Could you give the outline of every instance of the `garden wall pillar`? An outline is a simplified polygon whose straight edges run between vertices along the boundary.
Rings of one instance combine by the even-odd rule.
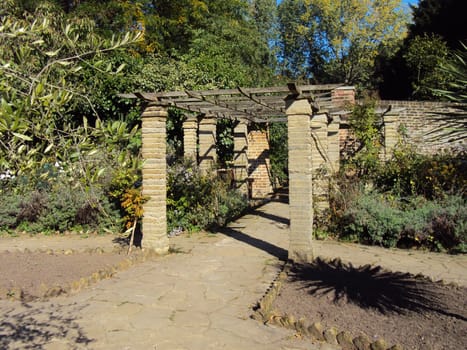
[[[328,124],[328,149],[329,167],[332,174],[338,173],[340,168],[340,139],[339,135],[340,123],[340,116],[333,114],[331,123]]]
[[[267,130],[250,130],[248,137],[248,146],[247,157],[249,161],[249,166],[248,170],[249,180],[251,183],[251,196],[254,198],[264,198],[272,192],[272,186],[270,174],[269,144]]]
[[[313,195],[315,202],[315,208],[319,214],[320,213],[329,208],[329,174],[330,164],[328,161],[328,125],[327,116],[324,114],[313,115],[311,120],[312,144],[311,144],[313,191]]]
[[[169,243],[167,235],[166,204],[166,125],[167,109],[161,106],[149,104],[142,114],[142,154],[144,161],[142,172],[143,184],[143,195],[149,197],[148,201],[144,204],[144,215],[142,220],[143,248],[148,248],[153,249],[160,254],[167,253],[169,248]]]
[[[397,144],[399,139],[398,128],[398,122],[397,124],[398,117],[397,113],[393,113],[389,112],[383,116],[384,130],[384,156],[385,160],[389,160],[392,157],[394,149]]]
[[[183,134],[184,158],[189,159],[197,160],[197,151],[198,135],[197,137],[198,129],[198,125],[197,118],[193,116],[188,116],[186,120],[183,124],[183,130],[184,136]]]
[[[334,106],[342,107],[343,108],[347,106],[348,105],[354,105],[355,103],[355,97],[356,93],[355,91],[355,87],[351,86],[343,86],[332,90],[331,95],[332,102]]]
[[[290,234],[289,259],[298,263],[309,262],[313,259],[312,246],[313,210],[312,185],[312,143],[310,121],[312,110],[310,104],[307,99],[292,99],[286,101],[287,105],[288,133],[288,152],[289,186]]]
[[[199,157],[198,155],[199,167],[203,174],[207,174],[213,170],[217,162],[216,141],[216,119],[214,118],[204,117],[199,124],[198,139],[199,137]]]
[[[247,155],[248,145],[248,124],[240,120],[234,129],[234,153],[233,160],[234,172],[235,186],[242,194],[248,195],[248,159]]]

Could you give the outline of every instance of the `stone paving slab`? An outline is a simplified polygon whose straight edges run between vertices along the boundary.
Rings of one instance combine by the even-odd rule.
[[[102,281],[75,295],[56,298],[49,301],[28,303],[0,301],[1,322],[0,333],[0,349],[36,348],[41,349],[213,349],[246,349],[335,350],[339,347],[323,344],[316,344],[295,338],[293,333],[286,329],[267,326],[250,319],[251,307],[260,299],[276,276],[287,257],[288,239],[288,207],[285,203],[271,202],[249,215],[244,216],[217,234],[180,235],[171,241],[177,253],[135,266],[117,274],[114,278]],[[314,255],[330,258],[339,257],[356,265],[378,264],[390,270],[424,274],[436,279],[440,278],[466,285],[467,256],[451,256],[413,251],[391,250],[332,242],[314,241]],[[72,241],[74,250],[84,248],[96,241],[57,239],[53,238],[43,248],[66,249]],[[17,241],[13,239],[0,239],[0,250],[34,248],[32,241]],[[111,249],[112,245],[104,236],[99,244]]]
[[[27,303],[0,301],[0,311],[4,314],[0,331],[0,348],[11,349],[30,347],[49,349],[191,349],[281,349],[314,350],[322,349],[323,344],[312,344],[310,340],[297,339],[292,331],[277,327],[266,326],[250,318],[252,306],[260,299],[280,270],[282,264],[279,258],[285,259],[285,248],[280,248],[288,243],[287,227],[277,225],[268,218],[246,216],[235,223],[236,227],[215,235],[203,234],[190,236],[184,235],[174,238],[172,243],[179,253],[170,255],[139,265],[118,273],[114,278],[102,281],[75,295],[55,298],[46,302]],[[17,243],[15,249],[34,248],[26,243]],[[62,249],[59,243],[54,243],[54,249]]]

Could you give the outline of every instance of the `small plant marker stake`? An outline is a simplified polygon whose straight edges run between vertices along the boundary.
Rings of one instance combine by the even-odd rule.
[[[130,239],[129,246],[127,253],[128,256],[131,252],[134,240],[134,236],[137,223],[138,219],[138,217],[135,218],[135,219],[132,227]]]

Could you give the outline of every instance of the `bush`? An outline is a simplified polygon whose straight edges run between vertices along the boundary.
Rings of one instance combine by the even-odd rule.
[[[173,230],[182,229],[190,231],[195,231],[215,225],[223,225],[242,212],[247,207],[247,200],[239,192],[229,188],[229,184],[213,176],[203,176],[191,160],[176,163],[168,168],[167,216],[169,233]]]
[[[87,193],[80,187],[73,186],[61,177],[54,177],[46,184],[45,180],[41,182],[41,190],[35,189],[29,186],[25,177],[20,182],[25,185],[23,189],[16,181],[12,181],[9,187],[2,190],[2,204],[0,211],[0,229],[9,231],[14,230],[26,231],[30,233],[85,230],[97,231],[101,232],[120,224],[120,213],[109,201],[102,191],[94,188],[92,193]]]
[[[445,250],[452,253],[457,252],[466,252],[467,232],[467,212],[465,200],[459,196],[448,196],[443,200],[427,200],[421,197],[413,197],[409,201],[376,192],[371,192],[357,197],[352,205],[339,217],[337,225],[342,228],[341,238],[353,240],[366,244],[373,244],[388,247],[421,247],[437,251]]]
[[[409,148],[405,147],[396,150],[391,160],[381,165],[374,176],[375,185],[383,191],[390,191],[396,195],[405,196],[419,195],[430,199],[437,198],[441,198],[446,194],[457,194],[466,195],[467,183],[467,163],[465,158],[465,154],[455,154],[445,153],[432,156],[421,155],[416,153]]]

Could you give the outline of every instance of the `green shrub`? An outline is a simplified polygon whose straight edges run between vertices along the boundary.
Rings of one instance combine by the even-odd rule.
[[[396,195],[403,196],[419,195],[430,199],[443,197],[446,194],[457,194],[466,195],[467,183],[467,163],[465,158],[465,154],[457,154],[443,153],[432,156],[422,155],[416,153],[408,147],[403,147],[396,150],[391,160],[382,164],[374,174],[375,185],[382,191],[390,191]]]
[[[21,197],[10,190],[0,190],[0,195],[2,199],[0,207],[0,231],[8,230],[12,229],[16,226],[18,213],[20,212]]]
[[[213,176],[203,176],[192,161],[182,161],[169,166],[167,174],[167,212],[168,228],[169,232],[179,229],[194,231],[207,228],[213,225],[223,225],[233,218],[238,215],[246,208],[247,204],[246,198],[236,191],[229,188],[229,184]]]
[[[25,177],[19,181],[12,181],[9,185],[2,189],[2,204],[0,208],[0,229],[10,231],[17,230],[32,233],[65,231],[88,230],[101,232],[105,230],[114,229],[120,224],[120,215],[118,209],[112,204],[101,190],[94,188],[92,192],[85,192],[82,187],[76,186],[68,182],[66,177],[55,176],[47,181],[41,181],[41,190],[34,189],[33,185],[27,183]]]
[[[342,215],[342,233],[343,237],[356,238],[360,243],[384,246],[385,247],[394,247],[397,243],[404,226],[404,222],[401,210],[392,206],[390,202],[381,195],[370,194],[363,195]]]
[[[459,196],[448,196],[444,199],[432,200],[427,200],[422,197],[413,197],[407,200],[376,192],[371,192],[354,198],[353,205],[349,206],[338,219],[337,226],[341,228],[340,238],[353,240],[361,243],[377,245],[388,247],[421,247],[436,251],[445,250],[449,252],[465,252],[467,237],[467,212],[465,200]]]
[[[349,158],[346,162],[345,167],[352,170],[359,178],[366,178],[370,177],[380,165],[380,160],[379,156],[382,147],[381,134],[380,130],[381,126],[381,119],[375,112],[375,101],[371,100],[367,100],[362,104],[357,104],[353,107],[352,112],[348,120],[350,128],[356,139],[356,148],[352,150]]]

